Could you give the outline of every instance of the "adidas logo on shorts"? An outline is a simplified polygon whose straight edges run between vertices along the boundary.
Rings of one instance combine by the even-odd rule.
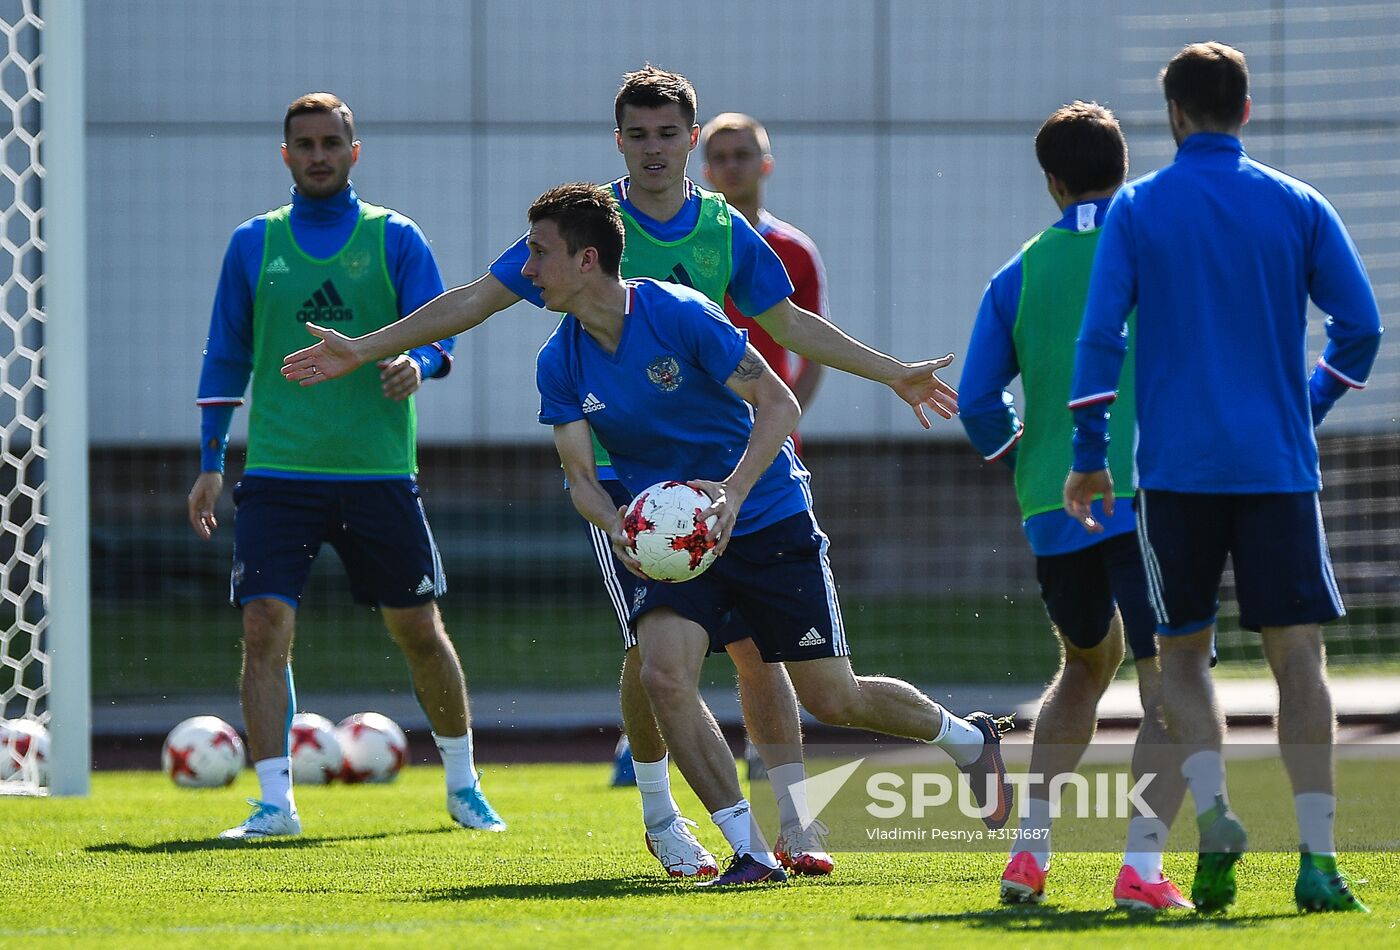
[[[435,588],[432,579],[428,576],[424,574],[416,589],[416,594],[423,595],[433,593]]]
[[[810,647],[823,645],[827,643],[826,638],[813,627],[802,636],[798,642],[798,647]]]

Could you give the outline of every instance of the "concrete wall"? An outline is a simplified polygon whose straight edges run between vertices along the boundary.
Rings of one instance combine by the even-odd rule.
[[[330,0],[211,2],[130,0],[87,5],[92,438],[105,445],[195,443],[198,423],[193,400],[214,286],[228,234],[241,220],[286,201],[289,180],[278,154],[283,109],[294,96],[316,88],[337,91],[356,109],[364,149],[353,179],[364,198],[402,210],[423,225],[449,285],[471,280],[523,230],[523,208],[543,189],[562,180],[608,180],[624,170],[613,143],[611,102],[621,74],[647,60],[687,73],[699,88],[702,119],[723,110],[751,111],[769,125],[778,162],[767,205],[811,233],[825,253],[834,318],[857,337],[909,359],[963,349],[985,279],[1029,236],[1055,218],[1030,146],[1047,112],[1071,98],[1099,98],[1125,119],[1136,174],[1172,158],[1154,75],[1183,42],[1214,37],[1246,49],[1255,78],[1255,121],[1246,142],[1252,153],[1314,182],[1332,197],[1353,229],[1391,322],[1400,293],[1400,147],[1400,2],[1336,6],[1239,0],[1223,15],[1209,2],[1172,3],[1169,16],[1150,3],[887,0],[612,0],[604,5],[516,0]],[[420,399],[422,437],[429,442],[545,440],[534,420],[533,355],[555,321],[520,304],[459,341],[457,372]],[[924,436],[887,390],[834,374],[803,426],[808,436]],[[1400,350],[1390,345],[1368,391],[1348,397],[1328,427],[1393,431],[1400,398]],[[942,426],[931,438],[961,438],[960,426]]]

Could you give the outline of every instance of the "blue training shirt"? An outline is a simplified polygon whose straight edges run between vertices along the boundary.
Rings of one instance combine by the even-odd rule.
[[[1014,469],[1021,426],[1011,394],[1005,388],[1021,373],[1013,335],[1019,313],[1022,290],[1022,251],[1018,253],[993,276],[984,291],[967,350],[963,356],[963,368],[959,386],[959,418],[974,447],[988,462],[1000,461]],[[1103,515],[1101,499],[1093,502],[1094,517],[1104,526],[1103,534],[1090,534],[1063,510],[1042,512],[1023,521],[1023,528],[1033,552],[1038,556],[1051,556],[1075,552],[1099,543],[1109,537],[1136,530],[1135,518],[1131,504],[1117,504],[1112,518]],[[1053,227],[1072,232],[1102,226],[1109,202],[1106,198],[1069,205]]]
[[[566,315],[537,355],[537,383],[541,396],[540,422],[553,427],[585,419],[611,457],[616,475],[632,495],[660,481],[721,480],[729,476],[746,450],[752,430],[752,407],[725,385],[746,351],[747,334],[731,325],[720,306],[688,287],[647,279],[627,280],[628,296],[622,335],[615,353],[605,351],[574,316]],[[809,477],[788,439],[746,498],[735,524],[734,535],[748,534],[810,508]]]
[[[266,214],[247,220],[235,230],[225,254],[214,303],[196,402],[201,406],[201,471],[222,471],[233,409],[241,403],[252,373],[253,303],[263,261]],[[398,298],[399,316],[405,316],[443,292],[443,283],[431,250],[419,227],[408,217],[392,211],[385,222],[385,254],[389,275]],[[323,259],[335,256],[350,238],[358,220],[360,200],[351,186],[326,199],[305,198],[293,188],[290,222],[296,243],[309,255]],[[455,337],[409,351],[409,356],[419,364],[424,380],[446,376],[450,370]],[[365,480],[365,476],[303,475],[278,471],[259,471],[251,474],[322,479]],[[308,346],[316,340],[307,334]]]
[[[1313,187],[1248,158],[1238,137],[1219,133],[1197,133],[1183,141],[1172,164],[1124,186],[1112,201],[1097,252],[1080,336],[1070,405],[1076,417],[1074,470],[1086,472],[1106,468],[1107,415],[1126,350],[1126,316],[1137,306],[1136,388],[1139,438],[1136,460],[1140,487],[1183,492],[1247,493],[1319,491],[1321,483],[1314,429],[1344,390],[1363,387],[1378,349],[1381,328],[1376,300],[1357,250],[1333,207]],[[1326,313],[1327,347],[1310,376],[1306,346],[1307,299]]]

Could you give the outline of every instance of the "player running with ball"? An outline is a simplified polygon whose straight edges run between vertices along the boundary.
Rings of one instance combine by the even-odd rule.
[[[619,278],[625,230],[610,189],[574,183],[550,190],[532,204],[524,276],[539,288],[548,309],[566,315],[539,353],[540,422],[552,425],[576,509],[609,536],[615,554],[639,575],[617,507],[598,482],[592,444],[594,434],[609,452],[615,473],[632,493],[661,480],[688,480],[713,498],[718,559],[706,573],[684,585],[644,581],[630,611],[641,655],[641,676],[663,736],[681,770],[735,853],[723,875],[700,886],[750,884],[787,878],[750,816],[728,748],[698,689],[699,673],[713,632],[733,610],[745,619],[764,662],[784,665],[804,706],[822,722],[934,742],[946,750],[970,780],[989,826],[1000,827],[1010,814],[1012,793],[1000,755],[998,730],[986,712],[959,719],[902,680],[854,676],[824,537],[812,512],[808,475],[788,441],[801,413],[793,395],[713,301],[687,288],[646,279]]]

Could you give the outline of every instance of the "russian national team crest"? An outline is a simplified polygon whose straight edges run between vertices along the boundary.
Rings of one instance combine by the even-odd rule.
[[[667,355],[654,358],[647,366],[647,373],[649,380],[663,392],[672,392],[676,390],[683,380],[678,361],[674,356]]]
[[[342,263],[351,278],[357,280],[362,279],[368,272],[373,261],[371,253],[367,250],[361,249],[342,256]]]
[[[714,249],[703,245],[692,249],[692,259],[705,278],[713,277],[718,273],[721,263],[720,254]]]

